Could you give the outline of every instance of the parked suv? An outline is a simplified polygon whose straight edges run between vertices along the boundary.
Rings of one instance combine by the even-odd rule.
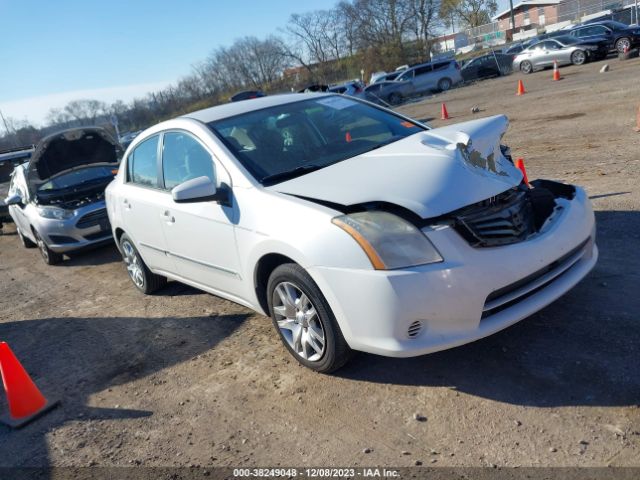
[[[404,71],[395,79],[398,81],[410,81],[414,88],[415,93],[420,94],[430,91],[445,91],[449,89],[453,86],[463,81],[460,71],[460,67],[455,60],[442,60],[413,66]]]
[[[121,151],[120,145],[104,129],[91,127],[68,130],[51,135],[41,140],[28,163],[18,166],[13,172],[6,202],[11,216],[16,225],[19,238],[25,248],[38,247],[46,264],[56,264],[63,260],[63,253],[112,241],[103,193],[117,172]]]
[[[546,180],[523,181],[523,173],[513,165],[508,148],[500,143],[509,123],[505,116],[495,116],[433,129],[399,114],[341,94],[288,94],[217,106],[158,124],[142,133],[128,148],[118,175],[105,191],[109,217],[132,284],[143,293],[152,293],[170,278],[209,292],[271,316],[275,329],[289,352],[302,364],[321,373],[337,369],[349,359],[351,349],[398,357],[416,356],[471,342],[501,330],[534,313],[566,293],[593,267],[597,258],[594,217],[587,194],[578,187]]]

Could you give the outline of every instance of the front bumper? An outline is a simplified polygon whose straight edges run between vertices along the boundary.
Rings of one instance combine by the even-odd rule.
[[[100,201],[75,210],[73,218],[62,220],[48,219],[39,216],[34,226],[49,248],[54,252],[63,253],[80,250],[109,243],[113,240],[111,229],[106,212],[105,201]]]
[[[563,201],[563,208],[536,236],[520,243],[492,248],[473,248],[449,226],[428,232],[428,236],[445,259],[442,263],[391,271],[360,270],[320,267],[309,268],[309,272],[325,295],[337,319],[346,340],[353,349],[394,357],[416,356],[457,346],[488,336],[529,316],[554,301],[575,286],[595,265],[598,255],[595,239],[594,216],[588,199],[583,189],[577,189],[575,199]]]

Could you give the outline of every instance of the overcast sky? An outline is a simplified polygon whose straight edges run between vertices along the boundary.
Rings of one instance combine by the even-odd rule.
[[[203,59],[216,47],[230,44],[237,38],[248,35],[263,37],[276,32],[284,26],[291,14],[333,7],[337,0],[116,0],[100,2],[81,0],[0,0],[0,109],[5,116],[41,124],[51,108],[61,108],[72,99],[96,99],[108,102],[121,99],[125,102],[165,86],[190,72],[193,64]],[[500,8],[507,0],[500,0]]]

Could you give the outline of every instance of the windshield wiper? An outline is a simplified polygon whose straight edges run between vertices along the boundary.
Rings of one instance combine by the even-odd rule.
[[[299,166],[291,170],[286,171],[266,176],[261,179],[261,183],[268,186],[285,180],[290,179],[324,168],[323,166],[312,164],[305,165]]]

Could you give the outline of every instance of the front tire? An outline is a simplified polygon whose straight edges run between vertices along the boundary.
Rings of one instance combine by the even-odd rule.
[[[267,296],[270,315],[284,345],[297,361],[308,368],[321,373],[330,373],[342,367],[349,359],[352,353],[342,334],[328,303],[313,280],[303,268],[296,264],[282,264],[272,272],[267,285]]]
[[[17,229],[18,236],[23,247],[29,249],[34,248],[38,245],[24,235],[23,234],[20,229]]]
[[[127,271],[132,282],[138,290],[145,294],[150,294],[156,291],[166,285],[167,279],[159,275],[152,273],[146,265],[139,254],[132,241],[125,233],[120,237],[120,250],[127,268]]]
[[[40,235],[36,232],[34,232],[35,237],[38,248],[43,259],[47,265],[55,265],[61,263],[63,259],[63,255],[59,253],[52,251],[46,244]]]
[[[587,56],[585,52],[581,50],[577,50],[572,53],[571,58],[572,64],[577,65],[583,65],[587,60]]]

